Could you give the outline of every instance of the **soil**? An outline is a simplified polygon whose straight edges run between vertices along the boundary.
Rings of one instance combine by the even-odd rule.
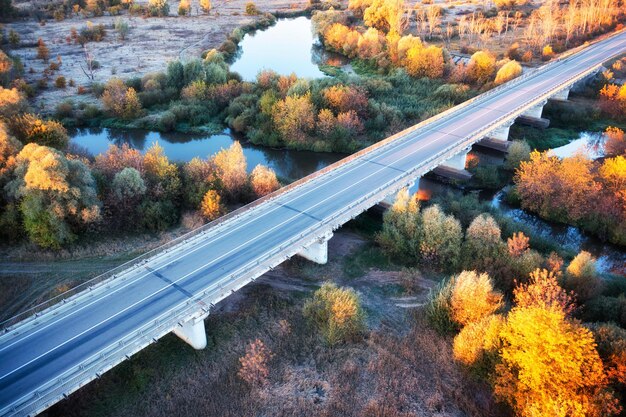
[[[45,114],[54,112],[55,105],[69,98],[77,102],[97,102],[91,94],[77,95],[78,86],[89,86],[90,80],[80,67],[85,67],[85,51],[81,45],[68,41],[72,27],[79,32],[90,22],[94,25],[104,24],[107,31],[105,39],[100,42],[88,42],[85,48],[101,66],[94,74],[94,82],[104,83],[112,77],[129,78],[165,70],[168,62],[178,59],[187,59],[200,56],[203,51],[219,47],[235,28],[260,19],[260,16],[249,16],[245,14],[245,6],[248,0],[229,0],[222,2],[214,2],[214,7],[208,15],[201,13],[197,0],[193,0],[191,16],[182,17],[177,15],[179,1],[170,1],[170,15],[166,17],[155,17],[145,18],[131,15],[91,17],[73,16],[62,21],[49,20],[43,25],[33,19],[17,21],[5,25],[5,31],[15,30],[20,36],[20,45],[10,52],[20,57],[25,67],[25,78],[27,82],[34,83],[43,78],[43,71],[50,65],[36,58],[38,38],[44,40],[50,52],[50,62],[55,62],[59,56],[63,65],[50,77],[47,88],[39,93],[34,100],[34,106],[37,111]],[[297,11],[305,9],[308,5],[307,0],[257,0],[255,3],[260,12]],[[131,29],[125,40],[120,40],[113,26],[118,18],[127,21]],[[75,82],[75,87],[56,88],[53,81],[60,75]],[[27,8],[28,4],[21,3],[18,7]],[[138,5],[148,0],[137,0]]]

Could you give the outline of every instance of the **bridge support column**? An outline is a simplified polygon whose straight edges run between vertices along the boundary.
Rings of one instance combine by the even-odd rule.
[[[518,122],[535,127],[542,128],[548,128],[550,121],[541,117],[542,116],[543,108],[547,101],[542,101],[544,102],[538,104],[527,110],[520,116],[517,119]]]
[[[442,166],[450,168],[461,171],[465,170],[467,159],[467,154],[469,153],[469,149],[467,149],[445,161]]]
[[[319,264],[326,264],[328,259],[328,241],[333,235],[331,231],[303,249],[297,254],[306,259]]]
[[[207,341],[204,323],[204,319],[192,319],[187,322],[183,323],[175,328],[172,332],[195,349],[200,350],[205,348],[207,344]]]
[[[562,101],[567,101],[568,99],[571,87],[569,87],[565,89],[558,92],[549,99],[553,100]]]

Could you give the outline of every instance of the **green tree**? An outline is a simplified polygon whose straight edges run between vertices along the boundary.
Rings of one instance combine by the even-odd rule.
[[[8,194],[13,198],[20,201],[20,209],[24,222],[24,227],[31,241],[45,248],[57,249],[74,240],[78,231],[84,226],[100,220],[100,206],[93,177],[88,167],[78,159],[68,159],[60,152],[52,148],[29,143],[17,155],[13,181],[7,185]]]
[[[463,234],[460,222],[453,216],[449,215],[445,215],[438,205],[434,205],[423,210],[421,214],[421,227],[419,230],[419,251],[422,262],[433,267],[449,270],[454,269],[460,260],[460,253]]]
[[[500,264],[507,251],[506,245],[501,239],[501,232],[499,227],[493,217],[487,214],[481,214],[474,219],[466,231],[466,235],[462,249],[464,266],[470,269],[474,269],[478,271],[493,271],[493,267]]]
[[[388,255],[411,260],[416,260],[419,253],[419,241],[421,224],[421,220],[419,210],[419,203],[416,196],[410,196],[407,189],[404,189],[399,192],[393,205],[383,216],[383,223],[382,230],[377,234],[376,239],[383,249]]]

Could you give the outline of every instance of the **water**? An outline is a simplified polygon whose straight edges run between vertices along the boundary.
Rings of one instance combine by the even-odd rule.
[[[586,156],[590,159],[596,159],[605,155],[603,150],[604,140],[604,135],[600,132],[581,132],[579,138],[572,141],[569,144],[550,150],[549,153],[560,158],[570,157],[576,154],[581,154]]]
[[[233,137],[227,128],[222,134],[212,135],[201,135],[177,133],[164,133],[139,130],[107,129],[91,129],[75,129],[70,131],[71,142],[84,148],[91,154],[95,155],[105,152],[111,144],[119,145],[126,144],[144,153],[153,143],[158,142],[170,160],[181,162],[187,162],[195,157],[206,158],[216,154],[220,149],[229,147],[235,142],[239,142],[242,146],[250,171],[258,164],[263,164],[272,168],[279,177],[291,180],[297,180],[345,157],[346,155],[335,153],[318,153],[310,151],[300,151],[273,149],[264,147],[259,147]]]
[[[305,17],[278,20],[276,24],[264,30],[260,30],[246,35],[240,43],[240,54],[236,61],[231,65],[231,71],[237,72],[247,81],[254,81],[259,71],[267,69],[272,70],[282,75],[289,75],[293,73],[302,78],[318,78],[326,76],[319,68],[318,64],[326,61],[330,56],[323,49],[313,34],[310,19]]]

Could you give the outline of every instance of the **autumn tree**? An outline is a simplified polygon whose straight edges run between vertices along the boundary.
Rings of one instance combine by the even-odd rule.
[[[17,88],[7,89],[0,86],[0,117],[7,119],[9,119],[27,110],[28,104],[24,95]]]
[[[494,82],[497,85],[502,84],[515,78],[516,78],[522,74],[522,68],[520,64],[514,60],[513,60],[504,64],[497,72]]]
[[[178,10],[178,14],[181,16],[185,16],[190,14],[190,5],[189,0],[181,0],[179,4]]]
[[[200,211],[203,217],[210,221],[214,220],[221,216],[225,212],[221,202],[221,198],[217,191],[213,190],[208,190],[205,194],[201,202]]]
[[[16,167],[16,157],[22,147],[22,143],[21,143],[9,134],[8,130],[4,122],[0,122],[0,188],[3,188],[5,184],[5,180],[11,172]]]
[[[210,11],[212,7],[212,5],[211,0],[200,0],[200,7],[204,13],[208,14]]]
[[[405,16],[406,8],[403,0],[372,0],[371,3],[364,11],[363,19],[366,26],[372,27],[385,32],[393,32],[402,35],[406,20]]]
[[[69,139],[67,132],[61,123],[53,120],[43,120],[32,114],[27,113],[22,115],[16,115],[8,119],[10,129],[14,136],[22,143],[36,143],[40,145],[54,147],[59,149],[63,149],[67,146]]]
[[[125,226],[136,227],[136,217],[139,205],[143,199],[147,189],[145,182],[140,173],[135,168],[127,167],[121,171],[116,173],[111,184],[110,195],[106,202],[114,213],[114,221],[120,226]]]
[[[574,292],[579,300],[583,302],[588,300],[600,294],[602,287],[602,281],[598,275],[596,263],[596,259],[588,252],[582,250],[569,264],[562,279],[562,283],[565,288]]]
[[[418,252],[419,238],[421,225],[419,209],[419,203],[416,195],[411,196],[406,188],[399,192],[393,205],[383,216],[383,224],[382,229],[378,234],[376,239],[386,253],[390,255],[407,259],[415,259]]]
[[[277,179],[275,172],[270,168],[263,165],[259,164],[253,170],[250,176],[250,181],[253,192],[258,198],[275,191],[280,188],[280,184]]]
[[[473,271],[463,271],[453,279],[453,287],[450,300],[452,320],[462,327],[480,320],[495,313],[503,307],[503,295],[493,289],[493,284],[489,276],[485,273],[480,274]]]
[[[284,141],[288,144],[305,141],[315,124],[315,116],[316,112],[309,93],[299,96],[289,96],[284,99],[277,102],[273,107],[272,116],[273,122]]]
[[[37,59],[40,59],[44,61],[44,62],[48,62],[49,58],[49,51],[46,44],[45,43],[42,38],[39,38],[37,42],[37,56],[36,54]]]
[[[597,349],[603,363],[609,382],[618,390],[624,393],[626,389],[626,329],[621,328],[614,324],[608,323],[599,323],[590,326],[590,330],[593,332],[594,338],[597,344]]]
[[[439,78],[443,76],[444,70],[443,49],[433,45],[418,47],[412,47],[406,51],[406,56],[404,59],[404,66],[408,73],[413,76],[418,77]]]
[[[530,147],[526,141],[515,140],[510,143],[507,154],[505,160],[504,167],[509,170],[513,170],[517,169],[522,161],[526,161],[530,159],[530,154],[531,150]]]
[[[113,78],[108,81],[101,98],[104,109],[112,115],[118,117],[125,119],[132,119],[138,117],[142,111],[141,104],[134,88],[126,86],[123,81],[117,78]]]
[[[211,159],[215,167],[216,174],[222,188],[230,198],[234,198],[240,194],[246,185],[247,179],[247,163],[241,146],[239,142],[235,142],[227,149],[222,149]]]
[[[509,254],[513,257],[518,257],[520,256],[529,249],[529,237],[525,236],[523,232],[517,232],[512,235],[512,237],[507,239],[507,243]]]
[[[52,148],[29,143],[17,155],[13,181],[7,185],[8,194],[18,201],[24,223],[24,227],[30,239],[41,247],[58,249],[75,239],[77,230],[83,226],[98,221],[100,217],[100,204],[97,197],[95,182],[89,168],[78,159],[68,159],[60,152]]]
[[[143,158],[143,168],[145,177],[148,182],[151,197],[156,200],[166,200],[172,202],[176,201],[180,194],[181,182],[177,166],[174,163],[170,162],[163,149],[158,142],[154,142],[147,150]]]
[[[136,169],[140,174],[144,172],[144,164],[143,157],[139,151],[130,147],[126,142],[122,146],[110,145],[106,152],[100,153],[95,157],[94,168],[103,174],[107,180],[112,181],[116,173],[127,167]]]
[[[576,307],[575,300],[575,296],[573,292],[569,292],[561,287],[558,282],[558,275],[551,271],[544,269],[537,269],[530,274],[528,282],[520,284],[514,291],[514,297],[515,305],[522,308],[526,308],[535,307],[545,309],[555,309],[569,316],[573,313]]]
[[[607,388],[607,380],[591,332],[576,322],[567,319],[562,311],[537,307],[514,308],[509,314],[500,335],[502,340],[501,361],[496,367],[494,389],[495,395],[510,405],[520,417],[548,416],[607,416],[615,414],[619,409],[617,403]]]
[[[238,376],[247,383],[253,386],[260,386],[265,384],[269,376],[269,362],[273,355],[271,352],[260,339],[255,339],[254,341],[250,342],[246,348],[245,355],[239,359],[240,364],[240,368],[238,372]]]
[[[215,171],[215,167],[212,160],[207,160],[196,157],[184,165],[182,170],[183,192],[186,204],[191,208],[195,208],[199,207],[204,196],[209,189],[216,189],[219,185],[217,175]]]
[[[448,270],[455,268],[459,261],[461,246],[463,235],[460,222],[453,216],[445,214],[438,205],[434,205],[423,210],[421,214],[421,226],[419,230],[419,253],[422,262],[427,265]]]
[[[599,103],[602,110],[603,111],[611,116],[618,118],[626,117],[626,84],[621,86],[621,87],[616,84],[606,84],[600,91],[600,99]]]
[[[604,152],[606,156],[611,156],[626,155],[626,134],[620,128],[608,126],[605,131],[605,137]]]
[[[161,17],[169,15],[169,5],[168,0],[148,0],[148,10],[152,16],[157,16]]]
[[[364,328],[364,314],[362,310],[360,298],[352,288],[338,287],[333,283],[327,281],[314,294],[312,298],[305,303],[303,310],[304,315],[318,330],[328,344],[332,346],[342,342],[350,341],[360,335]]]
[[[479,51],[474,53],[471,58],[466,70],[466,77],[472,82],[479,84],[483,84],[491,79],[495,70],[496,60],[495,56],[488,51]]]
[[[498,359],[498,351],[501,347],[500,332],[505,323],[504,316],[497,314],[493,314],[485,317],[478,321],[470,323],[462,329],[455,337],[453,343],[453,355],[455,360],[471,368],[480,375],[486,375],[492,371]]]
[[[462,247],[463,261],[466,267],[473,268],[479,271],[491,271],[493,266],[501,262],[503,256],[507,251],[506,245],[501,239],[501,229],[491,215],[483,214],[476,217],[470,224],[466,231],[465,240]]]

